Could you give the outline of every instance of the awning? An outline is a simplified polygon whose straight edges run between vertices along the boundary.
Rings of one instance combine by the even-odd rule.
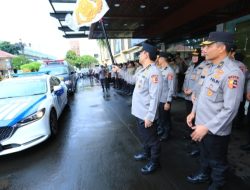
[[[108,38],[112,39],[117,38],[141,38],[155,40],[160,40],[164,39],[165,42],[173,42],[206,35],[211,31],[216,30],[216,25],[250,13],[250,0],[209,0],[205,1],[201,0],[159,0],[155,1],[151,0],[107,0],[110,9],[103,18]],[[49,0],[54,11],[49,14],[59,20],[61,26],[57,29],[64,31],[64,38],[80,38],[87,37],[91,39],[103,39],[104,35],[100,23],[95,23],[88,27],[82,27],[79,32],[74,32],[65,25],[65,17],[67,13],[72,13],[73,11],[76,0]]]

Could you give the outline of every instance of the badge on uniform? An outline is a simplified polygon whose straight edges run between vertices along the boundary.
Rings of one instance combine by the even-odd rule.
[[[169,80],[173,80],[173,74],[169,73],[167,76],[168,81]]]
[[[194,74],[192,74],[191,77],[192,80],[196,80],[196,75]]]
[[[152,82],[154,83],[158,83],[158,75],[152,75],[151,78]]]
[[[208,89],[207,94],[208,96],[212,96],[213,95],[213,91],[210,89]]]
[[[218,69],[214,72],[216,73],[212,76],[216,79],[220,79],[221,75],[225,74],[224,73],[224,71],[220,69]]]

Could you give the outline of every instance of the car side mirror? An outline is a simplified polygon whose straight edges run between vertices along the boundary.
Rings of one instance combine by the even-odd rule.
[[[64,90],[62,86],[54,86],[53,89],[56,96],[61,96],[64,92]]]

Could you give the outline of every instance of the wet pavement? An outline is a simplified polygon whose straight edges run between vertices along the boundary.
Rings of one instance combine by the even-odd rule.
[[[162,143],[161,169],[151,175],[145,176],[140,173],[140,169],[145,163],[141,162],[137,162],[132,159],[133,154],[142,148],[137,134],[135,124],[135,120],[130,113],[130,106],[131,102],[130,97],[125,97],[118,95],[113,89],[108,97],[103,97],[101,87],[92,81],[80,79],[78,82],[78,89],[76,94],[70,99],[70,107],[65,110],[59,122],[61,129],[56,139],[49,140],[37,146],[22,152],[0,157],[0,190],[113,190],[203,190],[207,189],[208,184],[193,185],[188,183],[185,179],[186,175],[190,174],[198,168],[199,164],[198,158],[191,158],[187,153],[189,146],[188,140],[182,139],[185,131],[184,119],[185,109],[183,99],[175,100],[172,110],[173,120],[173,136],[168,142]],[[231,170],[226,190],[233,190],[237,189],[244,190],[250,189],[246,184],[250,175],[249,170],[250,154],[243,152],[238,149],[240,142],[244,142],[244,130],[237,130],[234,134],[230,146],[229,161],[231,166]],[[245,181],[240,178],[245,178]]]

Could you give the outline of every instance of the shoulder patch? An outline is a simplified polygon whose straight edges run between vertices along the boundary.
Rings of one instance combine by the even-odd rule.
[[[232,89],[235,88],[237,88],[238,84],[239,77],[234,75],[232,75],[228,77],[228,87]]]
[[[158,75],[152,75],[151,77],[151,81],[154,83],[158,83]]]
[[[173,80],[173,74],[171,73],[170,72],[167,76],[168,81],[169,80]]]

